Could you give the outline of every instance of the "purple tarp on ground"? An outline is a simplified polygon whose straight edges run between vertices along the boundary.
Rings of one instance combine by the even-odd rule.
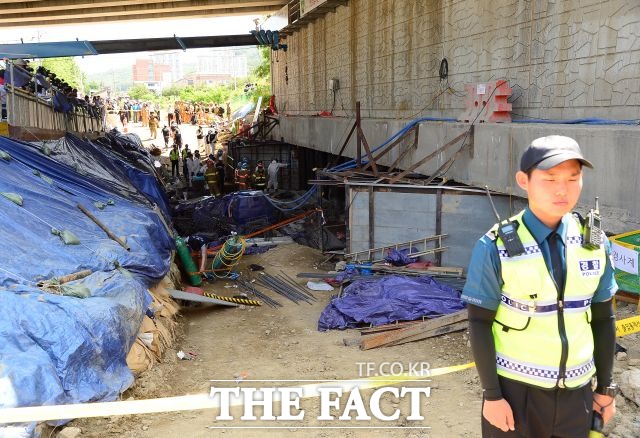
[[[342,297],[333,299],[323,311],[318,322],[318,330],[323,331],[330,329],[342,329],[355,327],[360,323],[367,323],[376,326],[402,320],[414,320],[424,316],[435,316],[452,313],[463,309],[464,305],[459,298],[460,292],[448,286],[439,283],[427,276],[413,277],[394,275],[389,275],[381,279],[363,280],[357,280],[346,288]]]

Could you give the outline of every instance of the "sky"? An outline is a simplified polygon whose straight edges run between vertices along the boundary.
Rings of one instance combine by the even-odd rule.
[[[69,41],[77,39],[90,41],[120,39],[149,38],[170,37],[174,35],[181,37],[198,36],[231,35],[248,33],[255,28],[254,19],[261,17],[253,14],[252,16],[238,16],[169,20],[126,21],[106,23],[75,24],[60,26],[26,27],[0,28],[0,43],[20,43],[22,38],[23,43],[42,42]],[[119,54],[78,57],[76,59],[82,70],[86,73],[90,74],[112,69],[116,67],[133,65],[136,58],[142,57],[151,52],[139,52],[128,54]],[[198,52],[197,50],[186,50],[184,62],[194,62]]]

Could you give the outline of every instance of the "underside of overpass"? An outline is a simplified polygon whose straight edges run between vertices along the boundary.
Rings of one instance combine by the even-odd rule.
[[[74,21],[79,23],[136,20],[165,19],[203,18],[208,17],[273,13],[286,4],[288,0],[155,0],[150,2],[135,0],[63,0],[25,1],[5,0],[2,4],[2,12],[0,16],[0,27],[39,26],[69,24]]]

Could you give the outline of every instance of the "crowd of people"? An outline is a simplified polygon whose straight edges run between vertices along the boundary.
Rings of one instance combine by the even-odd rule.
[[[173,121],[178,124],[186,123],[190,123],[194,125],[199,125],[214,126],[225,121],[231,120],[231,112],[230,101],[224,105],[216,103],[192,102],[176,101],[174,105],[170,105],[167,109],[167,122],[170,126]]]
[[[3,105],[2,118],[6,118],[6,98],[7,90],[5,85],[9,84],[18,89],[35,96],[42,101],[52,104],[55,111],[65,113],[77,112],[104,121],[106,110],[105,103],[101,97],[96,95],[91,97],[87,95],[83,97],[79,95],[77,89],[43,66],[39,66],[34,70],[28,60],[18,59],[10,65],[5,60],[5,67],[0,69],[0,101]]]

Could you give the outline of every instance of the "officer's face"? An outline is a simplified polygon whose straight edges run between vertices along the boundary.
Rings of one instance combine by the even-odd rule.
[[[573,210],[579,198],[582,187],[582,172],[580,163],[576,160],[568,160],[548,170],[534,169],[529,177],[524,172],[518,172],[516,179],[521,188],[527,192],[529,206],[533,213],[548,226],[555,227],[562,216]]]

